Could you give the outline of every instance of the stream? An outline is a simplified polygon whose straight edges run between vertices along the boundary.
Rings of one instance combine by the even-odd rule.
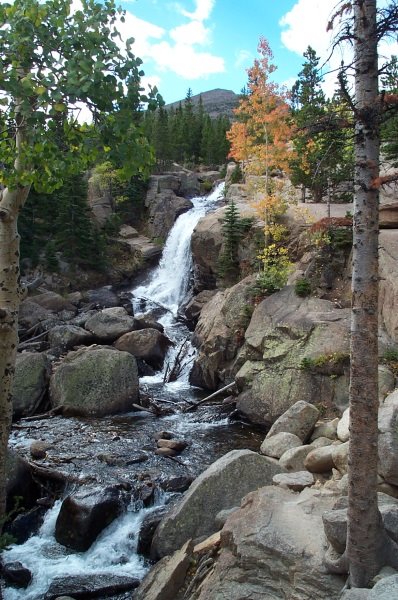
[[[135,411],[127,414],[92,419],[55,417],[48,420],[32,420],[25,428],[13,430],[9,444],[28,458],[30,445],[35,439],[50,443],[50,465],[69,477],[91,485],[127,484],[133,487],[137,481],[147,479],[156,483],[156,492],[151,506],[144,506],[141,501],[132,500],[127,512],[103,531],[88,551],[79,553],[68,549],[57,543],[54,537],[55,524],[61,505],[61,499],[49,510],[39,531],[22,544],[12,546],[3,553],[3,562],[19,561],[33,573],[33,580],[27,589],[4,588],[4,600],[42,600],[52,580],[58,576],[108,574],[142,578],[150,567],[150,563],[136,552],[138,535],[142,521],[147,513],[168,502],[173,496],[168,490],[167,483],[174,479],[184,477],[194,478],[216,459],[235,448],[248,448],[258,451],[263,435],[236,421],[229,420],[230,410],[221,403],[201,406],[194,412],[184,412],[187,407],[205,397],[205,393],[189,384],[188,378],[195,352],[190,342],[190,332],[178,318],[178,310],[189,292],[192,270],[190,243],[193,230],[201,217],[214,208],[222,195],[223,183],[206,197],[192,198],[193,208],[178,218],[168,237],[159,265],[150,272],[146,280],[132,290],[134,313],[152,314],[163,326],[166,334],[175,344],[168,350],[163,371],[140,378],[140,390],[164,406],[173,406],[171,414],[157,418],[148,413]],[[156,455],[154,438],[157,432],[166,430],[189,444],[176,461]],[[186,351],[178,379],[171,383],[163,383],[165,369],[172,364],[184,341]],[[117,598],[131,597],[131,593]],[[66,493],[74,490],[70,486]]]

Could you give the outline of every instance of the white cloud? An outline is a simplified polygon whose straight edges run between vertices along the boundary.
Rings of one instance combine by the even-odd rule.
[[[165,41],[152,46],[151,50],[152,56],[161,72],[169,70],[186,79],[193,80],[212,74],[223,72],[225,68],[223,59],[206,52],[201,52],[188,45],[181,44],[171,45]]]
[[[207,20],[210,16],[212,11],[215,4],[215,0],[196,0],[196,10],[192,13],[188,12],[181,8],[180,9],[181,14],[189,19],[201,21]]]
[[[236,53],[234,65],[237,69],[238,68],[245,64],[251,63],[253,59],[253,55],[250,51],[242,49]]]
[[[298,0],[291,10],[283,16],[280,22],[280,26],[288,28],[281,32],[282,43],[290,50],[301,55],[310,44],[319,54],[325,55],[330,47],[331,37],[331,33],[326,31],[328,22],[336,4],[336,0]]]
[[[177,44],[187,45],[191,46],[195,44],[204,45],[209,43],[209,29],[205,28],[202,22],[194,20],[186,24],[176,27],[170,31],[170,36]]]
[[[292,9],[282,17],[279,24],[286,29],[280,34],[282,42],[286,48],[302,56],[308,46],[312,47],[320,58],[319,66],[324,65],[325,81],[323,87],[326,94],[331,96],[336,89],[337,85],[336,81],[337,73],[342,61],[347,65],[351,64],[353,60],[353,53],[352,48],[348,43],[333,48],[333,38],[338,30],[338,21],[336,21],[334,31],[327,31],[327,25],[335,11],[338,4],[337,0],[298,0]],[[398,53],[398,44],[384,41],[379,44],[379,56],[389,57]],[[378,7],[386,6],[389,0],[378,0]],[[316,15],[316,25],[314,25],[314,15]]]
[[[209,18],[216,0],[196,0],[196,8],[194,12],[188,12],[179,7],[175,14],[181,19],[181,15],[188,19],[188,23],[179,24],[167,31],[163,28],[138,18],[130,10],[126,14],[126,22],[120,25],[119,29],[124,40],[130,37],[135,37],[133,52],[144,61],[144,70],[146,70],[146,63],[151,60],[155,63],[155,69],[161,72],[169,71],[190,80],[225,71],[224,59],[207,51],[203,51],[202,47],[209,47],[211,40],[211,29],[204,26],[204,21]]]

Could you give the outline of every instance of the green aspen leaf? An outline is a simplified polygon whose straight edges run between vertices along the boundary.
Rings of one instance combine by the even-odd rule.
[[[60,102],[56,103],[55,103],[53,107],[55,111],[59,112],[63,112],[67,110],[67,106],[63,103],[58,103]]]
[[[38,95],[43,95],[46,91],[46,87],[42,86],[37,86],[34,91]]]

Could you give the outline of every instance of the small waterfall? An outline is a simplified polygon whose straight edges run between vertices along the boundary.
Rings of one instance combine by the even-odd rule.
[[[147,285],[140,286],[134,290],[134,294],[137,299],[147,299],[165,308],[175,316],[179,307],[187,294],[192,266],[192,258],[190,250],[191,237],[194,229],[201,217],[205,215],[215,202],[222,197],[225,183],[220,183],[211,194],[206,197],[197,197],[192,199],[193,208],[179,217],[176,221],[167,239],[159,265],[153,272]]]

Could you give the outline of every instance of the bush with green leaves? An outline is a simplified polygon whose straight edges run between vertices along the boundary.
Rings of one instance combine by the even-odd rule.
[[[296,280],[295,285],[295,293],[300,297],[305,297],[310,295],[312,291],[312,287],[310,282],[307,278],[303,277],[301,277]]]

